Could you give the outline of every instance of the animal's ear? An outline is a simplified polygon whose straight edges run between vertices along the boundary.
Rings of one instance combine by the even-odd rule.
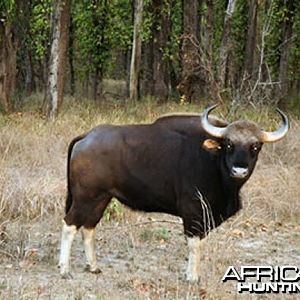
[[[218,141],[211,139],[207,139],[203,142],[202,147],[202,148],[206,150],[214,153],[215,153],[222,149],[221,145]]]

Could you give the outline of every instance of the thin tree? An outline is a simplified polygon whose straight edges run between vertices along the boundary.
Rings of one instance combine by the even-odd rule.
[[[280,54],[279,71],[280,93],[280,104],[283,105],[284,99],[288,93],[289,84],[288,75],[288,69],[289,65],[288,63],[292,38],[293,26],[294,20],[295,6],[295,2],[292,0],[286,0],[286,8],[284,11],[284,15],[282,27],[283,28],[282,37],[282,43],[280,47]]]
[[[14,90],[15,83],[16,69],[16,48],[13,41],[13,36],[11,24],[1,20],[0,23],[0,101],[1,109],[6,112],[11,111],[12,107],[12,94]]]
[[[70,76],[70,92],[71,96],[74,96],[75,94],[75,77],[74,58],[74,26],[73,22],[72,15],[70,17],[69,36],[68,55],[69,60]]]
[[[92,34],[94,41],[90,59],[93,66],[92,69],[92,90],[93,100],[97,101],[101,100],[103,95],[103,86],[104,68],[105,58],[109,50],[109,43],[107,35],[109,16],[109,7],[108,0],[98,1],[100,0],[93,0],[92,2],[94,8],[91,13],[92,29]]]
[[[219,76],[218,76],[221,89],[224,89],[226,86],[227,73],[228,65],[228,61],[231,45],[231,40],[230,36],[232,24],[232,18],[235,8],[235,6],[236,0],[229,0],[228,2],[226,11],[224,19],[224,24],[222,38],[219,54]]]
[[[256,44],[257,17],[257,13],[258,5],[257,0],[250,0],[248,1],[249,5],[249,15],[248,24],[247,35],[245,51],[244,69],[244,73],[245,75],[250,77],[251,78],[253,70],[254,60],[254,56]]]
[[[206,28],[205,33],[206,37],[205,42],[205,48],[208,54],[208,56],[212,64],[213,50],[213,40],[214,20],[214,13],[213,15],[214,7],[214,1],[212,0],[206,0],[207,11],[206,16]]]
[[[199,50],[198,52],[199,44],[199,32],[200,26],[199,5],[199,1],[191,0],[183,0],[183,31],[181,53],[181,66],[182,64],[181,80],[177,88],[185,101],[191,102],[194,91],[195,85],[200,82],[198,75],[200,63]]]
[[[65,79],[65,69],[69,32],[70,10],[70,4],[71,0],[53,0],[53,10],[51,22],[51,46],[48,79],[44,102],[44,106],[48,119],[54,119],[57,115],[62,104],[63,98]]]
[[[169,4],[167,0],[153,0],[153,6],[154,16],[152,32],[153,40],[152,44],[153,50],[153,90],[152,95],[157,99],[161,101],[166,101],[169,93],[168,88],[169,79],[168,64],[164,57],[164,52],[167,46],[169,40],[170,32],[170,25]]]
[[[130,75],[129,89],[130,97],[130,102],[135,103],[138,98],[138,88],[139,78],[141,59],[141,46],[142,42],[141,35],[142,20],[143,6],[143,0],[135,0],[134,11],[135,11],[134,16],[134,29],[131,60]]]
[[[19,39],[18,25],[20,9],[22,2],[21,0],[11,1],[1,1],[0,8],[0,109],[6,112],[10,112],[13,108],[12,98],[15,89],[17,68],[17,51]]]

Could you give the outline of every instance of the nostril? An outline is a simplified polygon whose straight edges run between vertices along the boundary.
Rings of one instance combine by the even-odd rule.
[[[247,176],[249,171],[248,172],[248,168],[242,167],[232,167],[231,174],[232,177],[241,178],[243,178]]]

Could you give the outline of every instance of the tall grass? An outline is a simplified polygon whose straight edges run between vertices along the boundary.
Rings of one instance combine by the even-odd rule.
[[[139,225],[145,219],[145,215],[125,209],[115,201],[108,210],[104,222],[116,221],[129,224],[114,230],[102,227],[106,234],[97,237],[102,240],[101,247],[102,260],[115,249],[126,256],[130,270],[130,279],[118,273],[117,267],[112,269],[103,263],[108,275],[104,276],[107,280],[86,278],[86,274],[75,274],[82,279],[69,282],[64,288],[58,278],[58,273],[55,268],[60,226],[59,220],[63,217],[66,189],[66,160],[68,143],[76,136],[101,123],[119,124],[152,122],[160,115],[172,112],[202,111],[203,107],[196,105],[180,105],[173,103],[159,105],[147,100],[135,106],[126,106],[121,102],[111,102],[101,105],[86,100],[66,99],[62,112],[55,122],[46,122],[42,115],[37,113],[41,98],[37,96],[28,103],[22,112],[0,117],[0,257],[11,269],[15,263],[25,270],[20,277],[13,273],[10,277],[0,278],[0,299],[30,299],[37,297],[42,293],[52,299],[58,292],[58,298],[66,293],[66,289],[76,298],[82,297],[85,287],[99,295],[105,294],[104,299],[111,299],[111,291],[125,290],[132,298],[175,299],[197,299],[203,296],[208,299],[231,299],[237,295],[220,281],[228,265],[250,262],[241,245],[241,241],[247,235],[247,242],[251,241],[251,233],[258,228],[271,224],[298,222],[300,215],[300,124],[299,120],[292,118],[290,132],[285,139],[275,144],[265,145],[260,155],[256,170],[242,191],[244,208],[239,214],[215,230],[203,240],[201,252],[201,286],[191,286],[178,279],[184,267],[184,258],[186,254],[182,235],[174,237],[182,231],[181,224],[173,225],[171,233],[176,231],[174,235],[154,222],[145,227]],[[263,107],[259,111],[252,109],[222,115],[230,120],[238,118],[252,119],[267,129],[276,127],[280,120],[273,111]],[[157,257],[151,251],[161,256],[160,267],[163,271],[161,275],[154,271],[140,272],[142,265],[149,266],[144,260],[146,256],[152,266],[157,262]],[[79,262],[83,262],[82,248],[76,245],[76,240],[72,257],[82,256]],[[40,273],[34,275],[35,269],[31,269],[30,264],[36,264]],[[165,240],[170,245],[164,257]],[[43,291],[40,286],[50,286]],[[138,224],[131,227],[131,223]]]
[[[69,98],[60,116],[55,122],[47,122],[41,114],[29,110],[37,108],[30,104],[24,111],[1,117],[0,122],[0,151],[1,155],[0,162],[0,220],[23,218],[27,220],[41,216],[55,214],[61,210],[64,205],[64,201],[66,186],[66,157],[68,144],[74,137],[101,123],[110,123],[115,124],[149,122],[153,120],[160,114],[178,109],[178,105],[172,104],[161,106],[152,105],[148,102],[132,107],[126,107],[121,104],[97,105],[91,102],[82,103]]]
[[[7,219],[22,218],[28,220],[36,217],[61,213],[64,201],[66,186],[66,156],[68,144],[75,136],[84,132],[101,123],[110,123],[115,124],[151,122],[161,114],[182,111],[201,111],[202,107],[195,105],[180,105],[171,102],[160,106],[150,101],[146,101],[135,106],[126,106],[122,103],[116,103],[112,102],[107,105],[98,105],[90,101],[80,102],[70,98],[65,103],[62,113],[55,122],[46,122],[40,114],[30,111],[34,106],[27,107],[23,112],[1,117],[0,122],[0,222]],[[299,150],[300,144],[299,121],[292,120],[291,129],[286,139],[273,145],[266,145],[260,158],[256,171],[244,190],[246,205],[264,209],[266,213],[275,216],[285,215],[293,218],[298,216],[300,209],[298,202],[300,191],[298,184],[300,165]],[[243,111],[238,117],[254,119],[262,124],[270,124],[274,127],[279,120],[272,112],[265,108],[254,114],[254,110]]]

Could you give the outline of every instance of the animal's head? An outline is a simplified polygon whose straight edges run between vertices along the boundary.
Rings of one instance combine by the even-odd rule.
[[[246,181],[252,173],[256,163],[258,155],[262,147],[263,143],[272,143],[280,140],[287,134],[289,126],[287,117],[281,110],[277,109],[282,118],[282,124],[279,129],[273,132],[267,132],[260,129],[254,122],[241,120],[230,123],[227,127],[216,127],[209,122],[208,115],[217,105],[214,105],[205,110],[201,117],[202,128],[213,138],[204,141],[203,147],[207,149],[222,154],[222,159],[223,167],[226,173],[233,178],[242,181]]]

